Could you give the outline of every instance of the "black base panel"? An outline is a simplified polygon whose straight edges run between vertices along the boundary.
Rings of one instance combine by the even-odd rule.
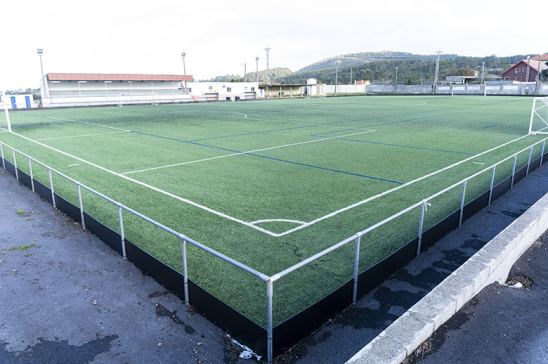
[[[259,354],[265,356],[267,351],[266,344],[267,337],[266,330],[221,301],[200,287],[196,284],[189,280],[189,290],[190,304],[201,314],[220,328],[225,331],[238,340],[250,347]]]
[[[104,225],[98,221],[88,214],[84,212],[84,217],[86,229],[98,237],[111,248],[121,255],[122,253],[121,240],[120,235]]]
[[[7,171],[14,176],[16,176],[14,165],[10,162],[6,160],[5,161],[5,166]]]
[[[511,184],[511,177],[509,177],[495,185],[493,189],[492,200],[493,201],[499,198],[500,197],[509,190],[510,190]]]
[[[274,328],[273,333],[273,347],[274,355],[279,355],[316,330],[347,307],[352,303],[353,281],[350,281],[341,287],[321,300],[284,322]],[[358,278],[358,297],[361,297],[376,287],[392,274],[398,269],[404,266],[416,256],[417,242],[416,238],[395,252],[372,267],[360,274]]]
[[[57,208],[62,212],[77,222],[81,223],[81,219],[80,212],[79,208],[78,208],[63,198],[56,194],[55,195],[55,199]]]
[[[526,167],[519,168],[521,169],[516,170],[514,177],[514,184],[518,182],[526,176]]]
[[[32,188],[31,180],[30,176],[25,173],[18,170],[19,182],[25,186],[29,188]]]
[[[488,206],[489,198],[489,190],[469,203],[464,207],[463,216],[463,221],[465,221],[466,220],[485,207]]]
[[[43,199],[50,203],[52,203],[51,192],[51,190],[46,186],[40,182],[35,180],[34,182],[35,188],[35,192]]]
[[[423,233],[421,244],[421,252],[425,252],[427,250],[446,235],[450,232],[459,227],[460,210],[453,213],[429,229],[424,232]]]

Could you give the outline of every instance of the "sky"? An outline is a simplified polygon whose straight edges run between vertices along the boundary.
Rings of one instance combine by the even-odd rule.
[[[244,61],[248,71],[255,71],[255,56],[260,57],[259,69],[266,68],[265,46],[271,46],[270,67],[288,67],[294,71],[318,60],[347,53],[386,50],[433,54],[436,50],[470,56],[505,55],[547,52],[548,40],[541,25],[548,13],[548,0],[519,1],[499,0],[386,0],[380,1],[360,0],[316,1],[302,0],[231,0],[177,0],[132,1],[110,0],[29,0],[25,1],[2,1],[0,16],[2,35],[0,42],[0,89],[39,87],[40,66],[36,48],[44,48],[44,72],[140,73],[183,74],[181,52],[186,51],[187,73],[200,80],[223,74],[242,74]]]

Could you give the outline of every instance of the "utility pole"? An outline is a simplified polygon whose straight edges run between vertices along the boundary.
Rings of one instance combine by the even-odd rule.
[[[268,46],[265,48],[266,54],[266,66],[267,70],[266,79],[267,84],[270,84],[270,76],[269,59],[269,53],[271,49],[272,48]]]
[[[246,80],[246,73],[247,75],[246,68],[246,64],[245,62],[242,64],[244,68],[243,79],[244,83]]]
[[[336,96],[337,92],[338,79],[339,65],[341,61],[338,59],[337,58],[336,65],[336,73],[335,84],[334,93]]]
[[[530,68],[530,62],[531,58],[529,55],[527,58],[527,64],[526,77],[526,81],[524,82],[529,82]]]
[[[435,68],[434,80],[433,85],[433,94],[436,94],[437,90],[437,86],[439,74],[439,70],[440,54],[442,53],[440,50],[436,51],[437,55],[437,56]]]
[[[398,71],[399,69],[396,65],[395,70],[395,85],[397,85],[398,81]]]
[[[183,63],[183,68],[184,76],[186,76],[186,62],[185,61],[186,56],[186,52],[181,52],[181,55]],[[185,89],[187,89],[187,84],[186,77],[185,78],[184,83]]]
[[[40,49],[37,49],[37,56],[38,54],[40,60],[41,74],[41,82],[42,80],[41,91],[42,105],[44,105],[45,98],[49,97],[48,87],[47,85],[47,81],[45,78],[43,64],[42,57],[44,52],[42,48],[38,48]]]
[[[483,86],[484,82],[484,81],[485,77],[484,79],[485,67],[485,62],[482,62],[481,80],[480,82]]]
[[[256,64],[256,82],[259,83],[259,57],[257,57],[255,58]]]

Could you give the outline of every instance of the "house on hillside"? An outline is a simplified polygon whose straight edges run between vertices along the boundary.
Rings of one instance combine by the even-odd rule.
[[[535,82],[540,72],[544,70],[548,69],[548,65],[546,64],[548,61],[548,54],[547,54],[534,57],[528,60],[523,60],[513,65],[508,69],[503,72],[501,76],[502,80],[507,80],[523,82]]]

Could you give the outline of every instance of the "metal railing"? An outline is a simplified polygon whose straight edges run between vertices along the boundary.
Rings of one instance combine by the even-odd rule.
[[[542,165],[545,152],[546,142],[548,138],[544,138],[493,164],[425,198],[418,202],[319,252],[271,276],[266,275],[199,242],[123,204],[45,164],[9,145],[0,140],[0,150],[3,168],[6,169],[4,147],[11,149],[15,170],[15,177],[19,180],[16,153],[28,159],[29,171],[32,190],[35,191],[33,171],[33,161],[47,169],[52,201],[52,205],[56,207],[55,195],[52,175],[56,174],[75,184],[77,192],[82,228],[86,228],[83,202],[81,190],[84,189],[117,207],[119,224],[122,255],[126,259],[125,235],[123,215],[123,210],[139,218],[178,238],[181,242],[182,272],[184,283],[184,302],[189,305],[187,244],[190,244],[242,270],[264,282],[266,286],[266,322],[267,344],[267,359],[270,364],[273,359],[273,293],[274,283],[285,276],[353,242],[355,243],[355,250],[353,258],[353,286],[352,303],[356,304],[357,299],[361,238],[365,235],[405,214],[410,211],[420,207],[420,215],[418,223],[416,256],[420,254],[426,210],[429,201],[461,185],[461,192],[458,225],[462,225],[468,183],[471,179],[491,170],[491,175],[489,187],[488,204],[490,205],[492,200],[497,166],[509,160],[513,160],[510,184],[510,189],[514,186],[518,155],[525,151],[529,150],[525,175],[529,173],[535,146],[541,144],[540,159],[540,165]]]

